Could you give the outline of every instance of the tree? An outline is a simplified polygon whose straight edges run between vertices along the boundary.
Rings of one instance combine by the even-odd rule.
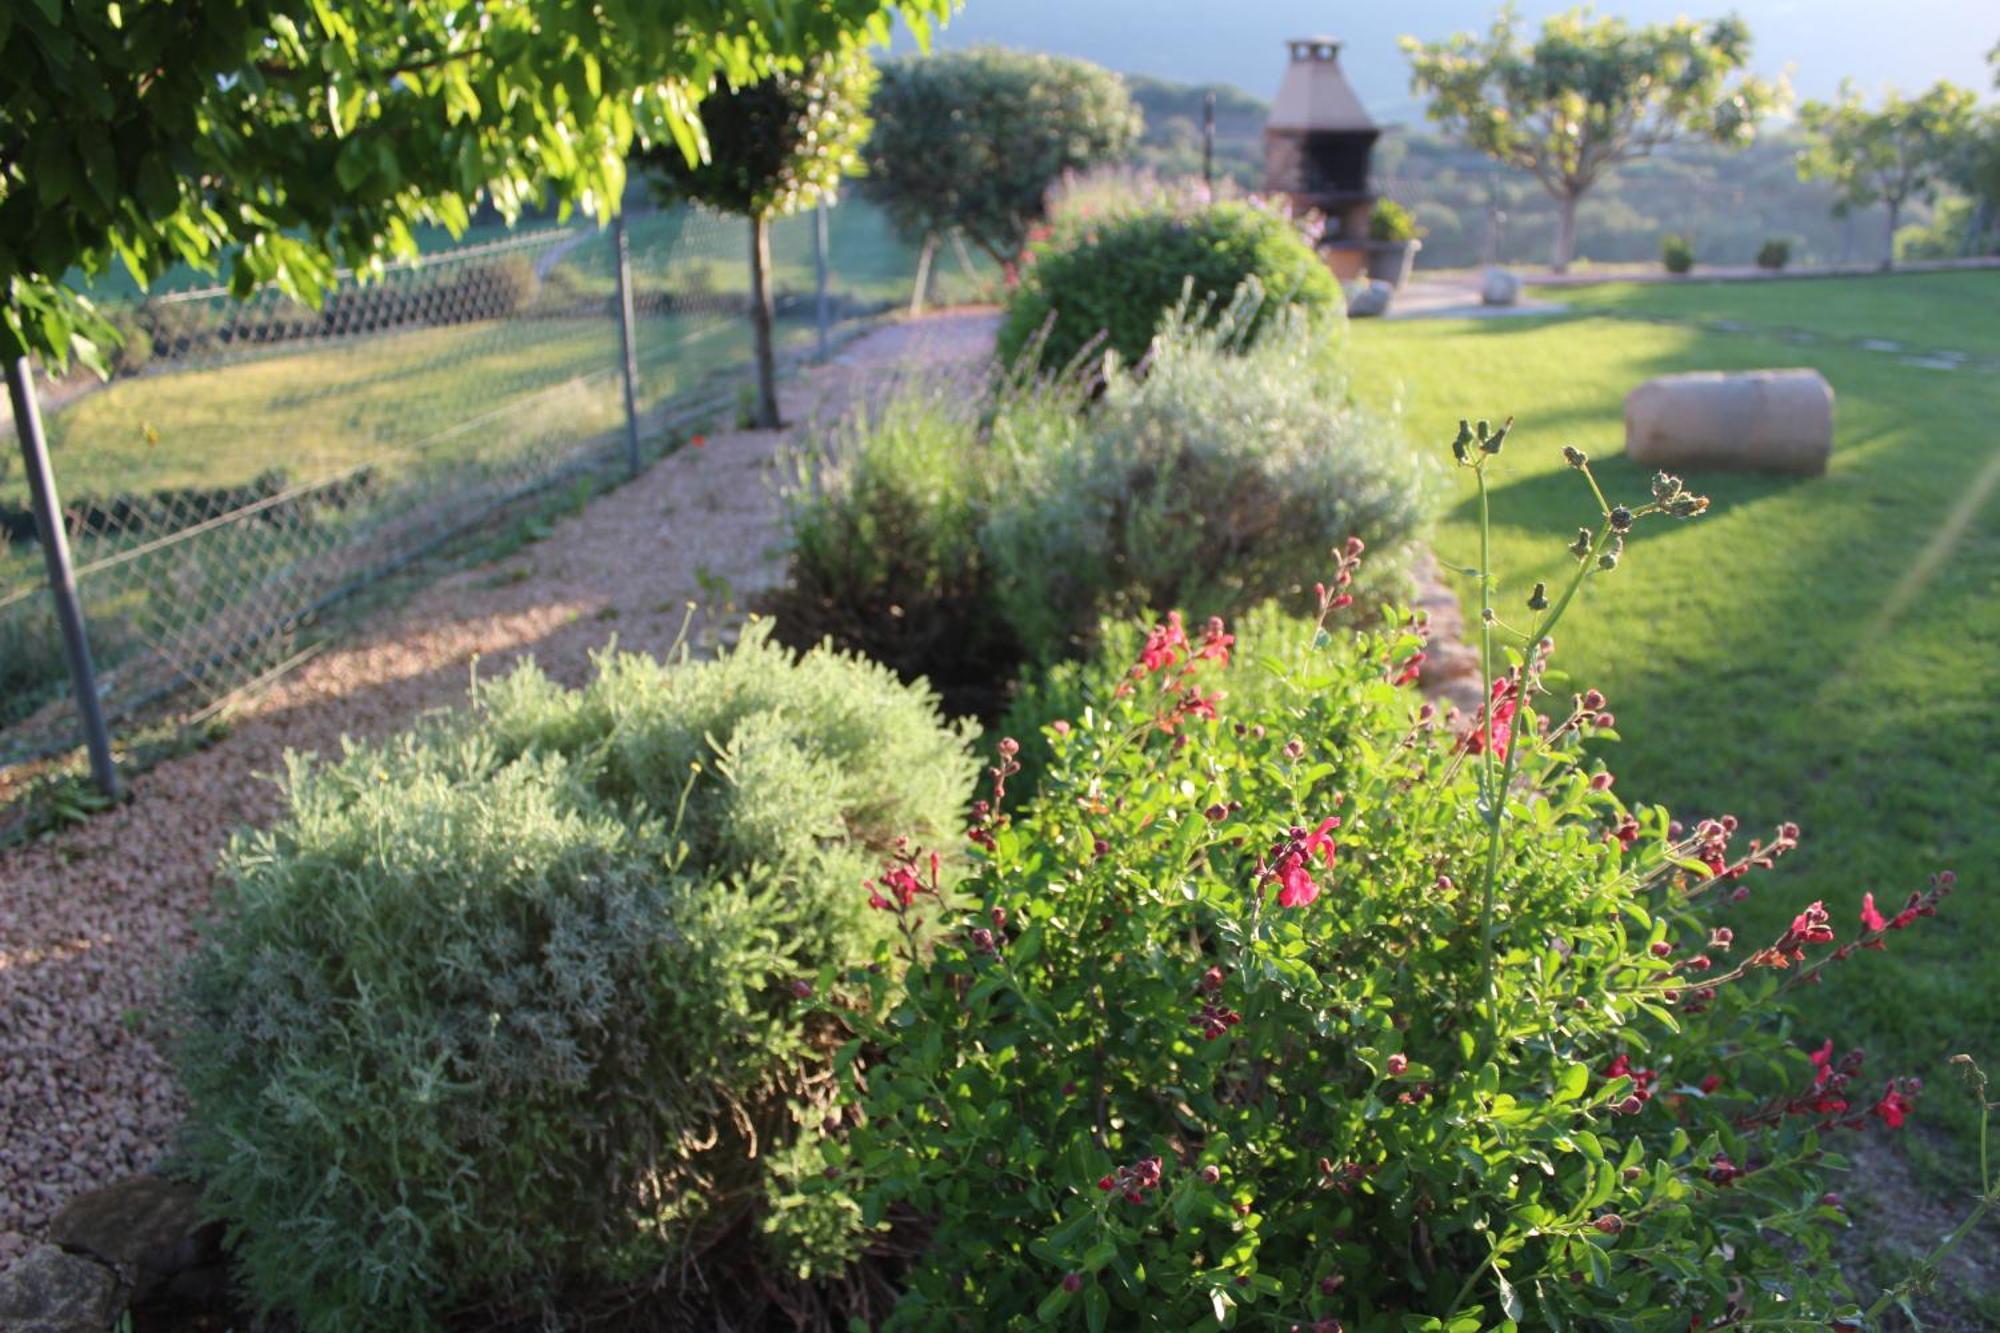
[[[1400,43],[1412,62],[1412,89],[1430,96],[1428,117],[1469,146],[1532,174],[1558,203],[1559,219],[1551,266],[1564,272],[1575,253],[1577,203],[1609,170],[1675,142],[1703,140],[1734,147],[1750,143],[1758,122],[1786,99],[1785,87],[1745,74],[1751,39],[1746,25],[1734,16],[1706,23],[1686,19],[1634,28],[1618,18],[1596,18],[1586,7],[1547,19],[1532,45],[1517,33],[1517,15],[1510,5],[1502,10],[1485,36],[1465,32],[1432,44],[1405,36]]]
[[[1977,103],[1975,93],[1942,80],[1918,97],[1908,100],[1893,90],[1886,91],[1878,109],[1870,111],[1852,82],[1843,82],[1839,98],[1832,102],[1809,101],[1800,107],[1800,121],[1816,140],[1799,157],[1802,178],[1830,180],[1840,192],[1841,202],[1853,208],[1879,202],[1888,209],[1888,234],[1881,268],[1893,267],[1896,233],[1903,206],[1913,198],[1929,200],[1952,167],[1955,154],[1972,129]]]
[[[411,226],[431,221],[459,231],[483,198],[509,216],[538,199],[600,213],[616,208],[633,146],[672,144],[691,159],[705,152],[699,106],[713,85],[743,85],[823,51],[887,40],[898,13],[923,37],[951,11],[951,0],[338,0],[239,0],[189,5],[162,0],[34,0],[0,7],[0,355],[35,352],[61,366],[73,350],[94,362],[108,327],[73,283],[121,261],[143,285],[179,262],[211,271],[225,265],[239,294],[268,281],[315,305],[342,264],[365,270],[415,250]]]
[[[671,147],[651,152],[643,159],[655,175],[655,189],[666,201],[691,200],[750,219],[751,318],[754,335],[758,384],[757,426],[769,429],[780,425],[773,343],[774,308],[770,280],[769,222],[833,193],[842,177],[857,165],[869,125],[865,112],[876,73],[865,53],[856,49],[816,56],[798,70],[778,72],[746,85],[717,89],[701,106],[709,147],[708,159],[696,162]]]
[[[864,193],[881,205],[904,236],[925,241],[955,228],[1002,266],[1014,261],[1043,212],[1047,188],[1063,174],[1121,158],[1139,135],[1142,120],[1123,81],[1110,71],[1081,60],[988,47],[885,62],[871,111],[877,124],[865,148]]]

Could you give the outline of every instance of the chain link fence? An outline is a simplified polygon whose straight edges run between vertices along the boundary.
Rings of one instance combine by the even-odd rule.
[[[629,467],[614,233],[591,224],[529,231],[436,251],[365,283],[345,278],[317,311],[265,292],[239,304],[220,288],[161,294],[117,313],[127,339],[110,382],[78,377],[42,388],[48,441],[104,710],[115,724],[157,704],[188,717],[283,669],[299,657],[317,613],[513,501],[554,487],[602,485]],[[637,434],[648,456],[668,445],[673,427],[729,422],[737,411],[750,362],[748,225],[741,220],[683,207],[628,215]],[[797,357],[908,302],[918,258],[868,205],[856,202],[777,223],[772,246],[781,353]],[[0,768],[76,745],[79,726],[22,467],[8,438],[0,471]],[[985,279],[972,272],[933,274],[933,297],[966,298]],[[824,282],[814,232],[828,232]]]

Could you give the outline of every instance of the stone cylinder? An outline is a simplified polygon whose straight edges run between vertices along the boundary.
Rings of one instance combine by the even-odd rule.
[[[1834,393],[1827,381],[1814,369],[1781,369],[1750,372],[1703,372],[1666,376],[1650,380],[1629,393],[1625,402],[1627,456],[1644,466],[1756,470],[1798,475],[1824,474],[1832,447]]]

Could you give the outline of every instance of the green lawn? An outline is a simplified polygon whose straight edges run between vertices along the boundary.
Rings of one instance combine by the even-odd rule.
[[[1871,277],[1732,283],[1689,280],[1646,284],[1609,284],[1569,289],[1552,295],[1579,310],[1713,320],[1731,320],[1768,329],[1799,329],[1830,337],[1886,339],[1914,350],[1954,350],[1981,357],[2000,357],[2000,269]]]
[[[1364,396],[1404,403],[1411,435],[1443,454],[1460,415],[1520,418],[1497,469],[1494,554],[1504,614],[1516,614],[1529,586],[1571,567],[1563,545],[1596,514],[1586,486],[1560,459],[1565,443],[1589,451],[1612,499],[1646,497],[1646,476],[1622,457],[1622,396],[1642,379],[1676,370],[1817,366],[1839,395],[1832,471],[1809,480],[1700,472],[1689,479],[1716,501],[1709,516],[1684,524],[1648,520],[1617,571],[1593,583],[1561,629],[1558,659],[1576,684],[1606,691],[1625,739],[1607,750],[1626,798],[1664,802],[1685,818],[1732,811],[1755,830],[1792,818],[1804,827],[1804,846],[1736,912],[1748,940],[1774,936],[1800,905],[1819,897],[1850,932],[1864,890],[1891,906],[1945,866],[1960,873],[1960,889],[1940,919],[1896,938],[1891,953],[1855,958],[1808,1000],[1801,1037],[1866,1045],[1877,1073],[1920,1073],[1933,1084],[1923,1115],[1965,1131],[1973,1122],[1968,1100],[1943,1062],[1964,1049],[2000,1066],[2000,818],[2000,433],[2000,382],[1972,371],[1924,371],[1879,353],[1591,317],[1357,324],[1351,337]],[[1685,313],[1896,337],[1975,350],[2000,338],[1992,319],[2000,274],[1753,286],[1593,288],[1591,302],[1618,309],[1670,306]],[[1471,565],[1478,555],[1471,486],[1463,476],[1435,543],[1446,562]]]

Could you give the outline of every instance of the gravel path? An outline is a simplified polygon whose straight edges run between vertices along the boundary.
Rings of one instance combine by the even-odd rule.
[[[0,852],[0,1267],[20,1253],[66,1198],[152,1164],[181,1116],[181,1103],[149,1018],[205,904],[212,865],[232,829],[270,819],[280,806],[273,775],[287,750],[334,752],[342,735],[376,738],[464,697],[473,657],[488,675],[530,654],[557,679],[581,680],[589,653],[615,634],[623,648],[659,651],[671,645],[691,601],[704,604],[696,626],[712,642],[738,603],[783,573],[772,474],[781,433],[713,435],[558,523],[551,536],[487,566],[457,571],[431,584],[369,631],[326,652],[244,707],[228,739],[135,778],[132,802],[42,843]],[[786,415],[796,421],[829,414],[893,373],[961,373],[989,354],[997,320],[987,312],[957,311],[878,329],[785,389]]]

